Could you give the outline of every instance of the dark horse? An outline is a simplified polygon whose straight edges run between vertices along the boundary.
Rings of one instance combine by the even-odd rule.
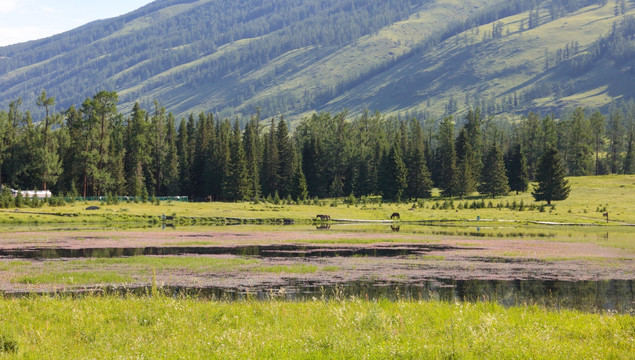
[[[391,220],[398,219],[400,219],[400,214],[396,212],[394,212],[391,216],[391,218],[390,216]]]
[[[328,215],[324,215],[318,214],[320,215],[316,215],[316,218],[320,218],[321,221],[326,221],[330,220],[330,216]]]

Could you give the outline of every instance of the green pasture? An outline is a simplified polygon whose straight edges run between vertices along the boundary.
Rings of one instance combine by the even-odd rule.
[[[635,320],[632,316],[608,313],[592,314],[566,310],[554,311],[535,306],[503,307],[489,302],[456,304],[437,302],[405,301],[322,300],[298,302],[270,301],[250,301],[229,302],[159,297],[110,297],[90,296],[78,298],[36,297],[0,300],[0,359],[111,359],[115,358],[136,359],[282,359],[334,359],[357,358],[376,359],[399,358],[469,359],[484,358],[580,359],[585,358],[623,359],[632,358],[635,332]]]
[[[583,224],[607,224],[603,214],[609,212],[609,225],[635,224],[635,175],[608,175],[604,176],[574,177],[568,178],[572,188],[570,197],[563,201],[554,202],[554,207],[545,206],[544,202],[535,202],[529,192],[491,199],[478,196],[473,196],[462,199],[446,199],[436,196],[430,199],[421,199],[400,203],[382,203],[378,198],[356,199],[345,198],[308,201],[310,204],[254,202],[240,202],[182,203],[178,202],[144,203],[122,203],[110,205],[98,202],[77,202],[58,207],[25,208],[0,211],[0,224],[14,225],[21,224],[86,224],[143,223],[153,226],[161,223],[161,215],[174,216],[188,224],[197,224],[203,219],[239,218],[244,219],[291,219],[305,223],[309,222],[319,214],[327,214],[333,219],[372,220],[388,220],[393,212],[399,212],[402,221],[475,221],[479,218],[483,221],[498,222],[513,221],[523,223],[536,221]],[[84,210],[89,206],[98,205],[100,210]]]

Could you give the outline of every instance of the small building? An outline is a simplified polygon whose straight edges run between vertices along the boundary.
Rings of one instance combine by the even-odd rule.
[[[17,197],[18,192],[20,192],[23,197],[36,198],[41,199],[48,198],[52,197],[52,193],[48,190],[19,190],[11,189],[11,194],[12,192],[13,197]]]

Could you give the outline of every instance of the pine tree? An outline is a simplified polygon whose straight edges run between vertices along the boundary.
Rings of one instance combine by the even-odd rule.
[[[250,192],[254,198],[259,198],[261,193],[260,180],[260,160],[261,158],[259,136],[259,116],[252,117],[252,118],[245,128],[243,135],[243,144],[245,151],[247,166],[248,177],[250,185]]]
[[[505,173],[506,172],[503,160],[503,154],[495,143],[491,148],[487,155],[482,172],[481,181],[478,191],[482,194],[488,194],[493,198],[500,195],[506,195],[510,190],[508,183],[508,179]]]
[[[509,182],[509,186],[512,191],[516,191],[516,194],[527,191],[529,182],[526,161],[521,144],[516,144],[507,157],[507,175]]]
[[[301,166],[297,166],[293,176],[290,194],[294,200],[295,199],[299,201],[305,201],[308,197],[308,191],[307,186],[306,179]]]
[[[289,136],[287,125],[283,117],[280,117],[276,131],[278,154],[278,159],[279,163],[278,168],[278,180],[277,189],[281,197],[286,198],[289,193],[295,167],[295,153],[293,145]]]
[[[451,116],[444,118],[440,125],[439,132],[439,149],[437,153],[439,174],[439,182],[438,186],[442,189],[443,196],[452,197],[455,193],[454,189],[455,187],[457,173],[456,160],[456,150],[454,144],[454,124]]]
[[[186,121],[184,117],[180,123],[178,131],[178,137],[176,145],[178,160],[178,166],[180,189],[180,193],[175,195],[186,194],[190,195],[190,167],[189,144],[189,140]]]
[[[475,171],[474,159],[474,155],[468,138],[466,129],[462,128],[456,140],[456,152],[457,156],[456,175],[454,179],[454,190],[459,197],[462,197],[470,194],[476,190],[477,178]]]
[[[431,195],[432,183],[426,162],[424,140],[423,135],[423,131],[418,121],[413,121],[412,140],[409,147],[410,151],[407,164],[408,172],[408,186],[406,194],[412,198],[429,198]]]
[[[584,111],[581,107],[577,107],[565,123],[567,125],[568,135],[565,152],[565,160],[568,166],[571,175],[576,176],[583,176],[591,174],[593,166],[592,157],[592,138],[590,128],[590,121],[585,115]]]
[[[394,143],[389,152],[385,154],[383,162],[382,194],[385,199],[394,200],[398,202],[402,200],[408,183],[407,170],[400,153],[400,148],[398,143]]]
[[[127,123],[124,138],[125,147],[127,150],[124,157],[124,173],[127,181],[126,188],[122,193],[137,197],[141,196],[145,187],[145,177],[144,173],[150,162],[149,151],[148,152],[149,145],[147,139],[147,131],[148,125],[145,119],[146,115],[145,111],[141,110],[139,104],[135,102],[131,116]]]
[[[241,138],[241,133],[238,120],[236,120],[234,124],[233,135],[230,144],[230,158],[226,175],[224,178],[223,187],[223,193],[225,198],[229,200],[243,200],[249,198],[252,194],[247,169],[247,164],[244,150]]]
[[[591,129],[593,136],[594,140],[595,154],[595,175],[600,175],[600,165],[599,154],[603,144],[604,144],[605,123],[605,119],[603,115],[599,111],[595,111],[592,115],[590,120],[591,124]]]
[[[277,191],[279,183],[279,167],[280,165],[277,138],[275,130],[275,120],[272,119],[268,135],[265,140],[263,166],[261,182],[264,195],[272,195]]]
[[[550,148],[545,151],[539,162],[536,177],[538,183],[532,194],[536,201],[546,201],[549,206],[552,201],[563,200],[567,198],[570,192],[570,187],[565,177],[565,171],[562,159],[555,148]]]
[[[61,171],[61,163],[58,155],[56,151],[56,145],[49,138],[50,126],[59,123],[59,116],[50,117],[50,107],[55,104],[55,98],[47,96],[46,91],[43,90],[41,94],[36,101],[37,106],[44,107],[46,114],[44,122],[42,123],[42,146],[40,147],[41,157],[41,177],[43,190],[47,190],[47,186],[49,183],[54,184],[57,180]]]
[[[178,161],[177,136],[175,126],[175,119],[171,112],[169,114],[166,129],[166,141],[165,172],[161,186],[167,194],[173,196],[179,194],[180,189]]]

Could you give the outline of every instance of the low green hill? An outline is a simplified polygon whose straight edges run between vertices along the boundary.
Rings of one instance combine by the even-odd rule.
[[[633,1],[579,0],[464,0],[368,0],[279,0],[264,3],[254,0],[237,3],[218,0],[159,0],[127,15],[93,23],[47,39],[0,48],[0,109],[7,109],[9,102],[22,97],[23,108],[37,112],[34,99],[43,89],[56,98],[60,111],[104,89],[118,91],[121,110],[128,111],[136,100],[149,109],[154,99],[177,115],[209,110],[224,116],[250,114],[259,108],[263,117],[282,114],[292,119],[315,110],[338,111],[347,107],[353,114],[368,109],[391,113],[409,112],[439,118],[442,114],[460,112],[470,106],[481,106],[488,114],[508,114],[530,110],[557,111],[577,104],[601,108],[617,98],[633,98],[635,73],[634,7]]]

